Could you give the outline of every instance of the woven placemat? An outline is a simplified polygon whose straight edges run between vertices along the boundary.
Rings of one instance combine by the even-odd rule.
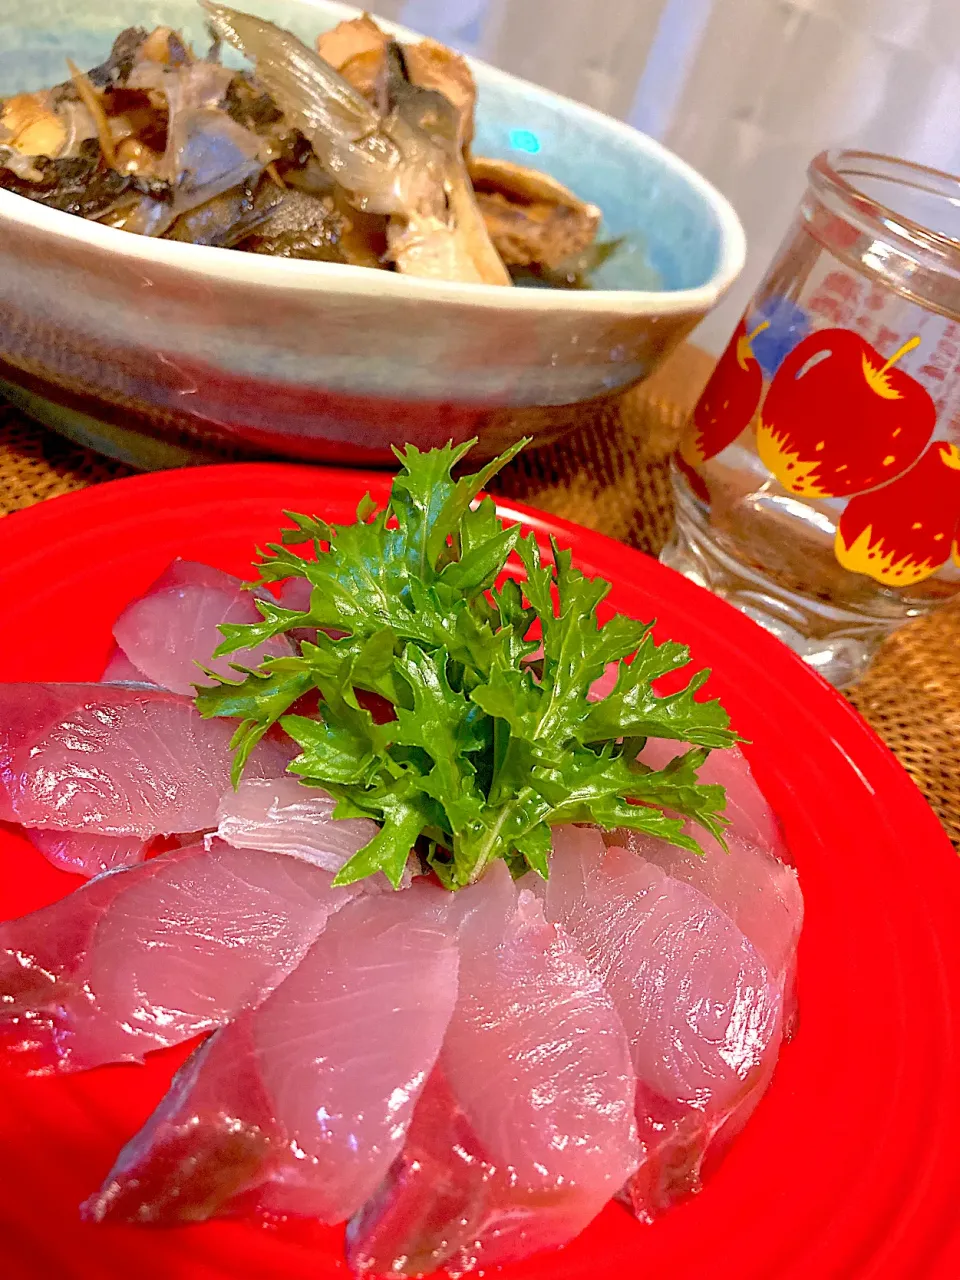
[[[683,423],[710,373],[712,359],[690,345],[678,351],[652,379],[615,403],[592,408],[580,427],[554,444],[522,453],[497,479],[494,491],[612,536],[653,555],[658,555],[673,526],[668,463]],[[866,675],[847,696],[894,751],[935,810],[956,847],[960,845],[960,603],[904,627],[886,642]],[[8,406],[0,405],[0,516],[60,494],[132,473],[129,467],[103,458],[47,432]]]

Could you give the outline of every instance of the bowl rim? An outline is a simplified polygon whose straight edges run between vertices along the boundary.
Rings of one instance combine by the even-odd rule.
[[[0,188],[0,229],[5,223],[40,232],[50,238],[86,245],[146,266],[153,264],[242,285],[348,294],[385,300],[406,299],[529,312],[594,312],[669,316],[710,310],[740,274],[746,261],[746,235],[733,205],[703,175],[652,137],[598,110],[467,56],[468,65],[489,82],[519,86],[545,103],[562,103],[629,145],[648,154],[694,189],[712,214],[720,232],[719,262],[712,276],[700,286],[676,290],[584,290],[504,288],[498,285],[430,280],[345,264],[282,259],[136,235],[45,206]],[[293,0],[298,6],[324,12],[342,21],[359,17],[364,10],[333,0]],[[422,35],[402,25],[378,17],[383,26],[401,39],[423,39]]]

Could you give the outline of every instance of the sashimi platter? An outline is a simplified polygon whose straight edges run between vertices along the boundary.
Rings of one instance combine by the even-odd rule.
[[[271,1225],[302,1220],[340,1228],[341,1266],[359,1277],[462,1275],[543,1255],[573,1242],[612,1201],[639,1234],[707,1186],[762,1100],[797,1021],[796,964],[804,894],[777,818],[750,772],[740,734],[684,643],[608,606],[609,584],[576,568],[569,553],[502,518],[484,489],[504,459],[464,475],[465,447],[402,451],[387,501],[362,500],[352,523],[289,511],[271,543],[251,548],[249,581],[183,556],[112,620],[114,648],[100,682],[0,683],[0,820],[29,854],[71,874],[69,893],[0,925],[0,1047],[5,1071],[42,1087],[182,1046],[181,1063],[164,1098],[75,1210],[96,1232],[134,1223],[140,1232],[221,1218]]]

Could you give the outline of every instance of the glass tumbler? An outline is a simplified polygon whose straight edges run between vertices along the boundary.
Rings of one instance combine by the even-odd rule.
[[[854,150],[820,154],[810,165],[808,187],[792,227],[721,358],[688,423],[673,465],[677,527],[660,559],[732,603],[777,635],[838,688],[858,678],[882,639],[896,626],[941,604],[960,590],[960,179],[900,160]]]

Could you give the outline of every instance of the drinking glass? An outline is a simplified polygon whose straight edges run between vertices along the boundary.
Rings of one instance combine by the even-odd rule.
[[[723,597],[785,641],[825,677],[840,688],[856,679],[890,630],[950,599],[960,586],[960,180],[931,169],[873,153],[840,150],[816,156],[796,219],[695,407],[672,465],[677,527],[660,559]]]

